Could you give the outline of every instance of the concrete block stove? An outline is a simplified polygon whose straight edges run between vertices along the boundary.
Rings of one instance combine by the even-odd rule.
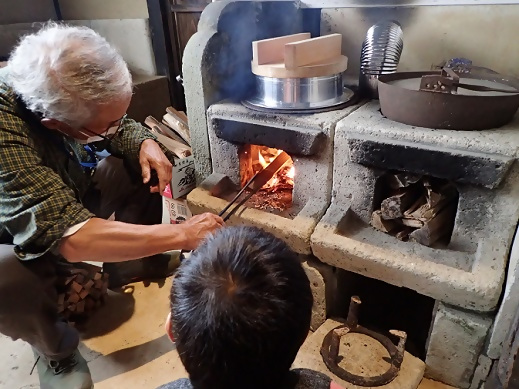
[[[477,132],[438,131],[402,125],[385,119],[376,103],[312,115],[284,115],[251,111],[240,104],[240,100],[251,93],[254,81],[250,66],[252,40],[310,31],[314,37],[320,33],[320,10],[301,8],[290,2],[249,2],[219,1],[209,5],[202,15],[198,32],[190,41],[185,51],[183,73],[199,185],[187,198],[194,212],[220,212],[247,177],[244,172],[283,149],[292,157],[294,170],[293,187],[283,192],[288,198],[283,209],[253,202],[232,217],[228,224],[247,224],[261,227],[283,239],[302,256],[312,286],[315,302],[311,328],[315,329],[333,314],[345,317],[351,296],[359,292],[367,308],[362,317],[379,328],[403,324],[411,342],[408,351],[426,361],[426,376],[462,388],[481,388],[493,367],[510,341],[510,331],[514,331],[519,304],[519,245],[515,246],[514,234],[519,216],[519,167],[514,163],[519,151],[519,118],[501,129]],[[428,247],[415,242],[404,242],[370,227],[370,218],[379,205],[384,175],[397,172],[419,174],[452,183],[457,191],[456,211],[451,232],[447,238]],[[278,193],[266,191],[263,197]]]
[[[427,345],[426,375],[459,387],[469,387],[480,355],[485,355],[485,344],[498,307],[506,274],[509,255],[519,217],[519,167],[514,163],[519,147],[519,118],[509,125],[497,130],[465,132],[423,129],[396,123],[384,118],[380,112],[378,103],[369,103],[339,122],[337,126],[335,142],[333,195],[331,206],[312,234],[312,253],[322,261],[333,266],[416,291],[437,301],[435,312]],[[403,242],[370,226],[371,216],[376,207],[378,184],[387,171],[425,174],[453,182],[459,194],[458,205],[450,241],[427,247],[415,242]],[[500,327],[496,321],[494,328]]]
[[[311,255],[310,238],[318,222],[324,214],[330,203],[333,166],[333,143],[335,127],[339,121],[357,108],[356,106],[341,110],[311,115],[278,115],[252,111],[237,103],[225,102],[212,105],[208,111],[208,126],[213,172],[198,188],[192,191],[188,198],[190,206],[194,212],[220,212],[239,188],[242,181],[244,158],[254,158],[254,155],[240,153],[241,148],[248,145],[263,146],[285,151],[292,157],[295,174],[293,181],[292,200],[285,209],[280,209],[275,213],[271,210],[248,207],[234,215],[229,221],[228,225],[247,224],[261,227],[286,241],[299,254]]]

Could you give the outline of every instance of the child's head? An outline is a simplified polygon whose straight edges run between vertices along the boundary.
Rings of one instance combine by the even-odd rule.
[[[171,294],[171,331],[175,339],[177,350],[195,389],[248,389],[263,388],[275,389],[286,376],[309,330],[312,304],[312,296],[308,279],[297,256],[283,241],[259,229],[250,227],[231,227],[222,229],[200,246],[180,267],[174,279]]]

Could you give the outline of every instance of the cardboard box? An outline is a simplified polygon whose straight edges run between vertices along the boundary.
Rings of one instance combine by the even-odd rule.
[[[173,199],[177,199],[188,194],[191,190],[195,188],[196,184],[194,157],[190,156],[185,158],[176,160],[175,166],[173,168],[173,172],[171,184],[171,193]]]
[[[178,224],[183,222],[192,217],[192,214],[185,199],[176,199],[172,198],[171,187],[168,185],[166,188],[162,197],[163,210],[162,217],[162,224]]]

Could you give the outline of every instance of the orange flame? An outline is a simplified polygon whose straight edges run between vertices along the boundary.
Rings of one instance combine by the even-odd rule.
[[[295,171],[292,160],[290,160],[291,166],[287,164],[276,173],[263,187],[263,189],[275,189],[277,185],[279,185],[283,177],[288,178],[282,182],[284,182],[293,185],[294,175],[295,177]],[[259,148],[258,153],[258,161],[263,168],[267,167],[277,156],[283,152],[282,150],[278,150],[265,147],[263,148]],[[263,155],[262,151],[265,153]]]

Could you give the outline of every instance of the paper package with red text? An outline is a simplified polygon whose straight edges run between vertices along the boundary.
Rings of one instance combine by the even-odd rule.
[[[183,222],[192,217],[192,214],[189,208],[185,199],[174,199],[172,196],[170,185],[168,185],[165,190],[162,197],[163,210],[162,217],[162,224],[178,224]]]
[[[177,199],[188,194],[195,187],[196,183],[195,170],[194,159],[193,155],[185,158],[179,159],[175,161],[175,166],[173,166],[173,173],[171,183],[171,193],[173,199]]]

